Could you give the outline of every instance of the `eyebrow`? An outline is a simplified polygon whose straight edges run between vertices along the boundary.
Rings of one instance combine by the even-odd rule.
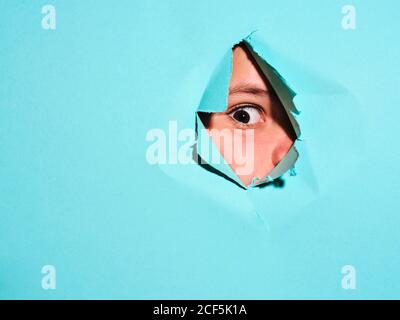
[[[249,84],[242,84],[240,85],[239,85],[229,88],[229,94],[231,95],[245,93],[243,94],[263,95],[268,95],[269,93],[269,91],[263,88],[261,88],[255,85]]]

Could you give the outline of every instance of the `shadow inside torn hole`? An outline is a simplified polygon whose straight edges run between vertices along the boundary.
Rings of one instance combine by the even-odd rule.
[[[197,150],[197,144],[193,145],[193,150],[192,155],[193,159],[198,165],[204,169],[221,177],[233,183],[241,188],[245,190],[247,190],[246,188],[228,176],[216,169],[214,167],[207,163],[198,155]],[[262,189],[268,187],[283,188],[285,185],[285,181],[282,177],[278,177],[272,181],[261,183],[259,184],[254,187]]]

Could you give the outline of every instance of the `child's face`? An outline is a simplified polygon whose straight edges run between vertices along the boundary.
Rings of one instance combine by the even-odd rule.
[[[227,146],[212,132],[225,129],[231,131],[233,150],[237,150],[236,146],[240,145],[246,158],[252,161],[252,172],[244,174],[240,173],[238,164],[235,160],[235,153],[230,165],[244,185],[248,186],[254,177],[262,178],[266,176],[285,156],[294,142],[295,136],[287,115],[281,103],[269,84],[252,59],[242,47],[238,46],[233,51],[233,66],[229,90],[228,106],[225,112],[212,114],[207,127],[212,139],[225,159]],[[244,133],[248,130],[253,130],[254,139],[247,141]],[[246,154],[246,147],[244,146],[249,143],[253,143],[254,147],[247,150],[255,150],[250,154]]]

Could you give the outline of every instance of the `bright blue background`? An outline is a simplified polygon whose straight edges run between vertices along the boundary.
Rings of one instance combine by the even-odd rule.
[[[397,139],[397,127],[400,114],[398,18],[399,1],[351,1],[357,10],[357,29],[344,31],[341,27],[341,8],[347,1],[194,1],[55,1],[0,1],[0,298],[332,298],[349,299],[372,298],[400,298],[399,169],[400,154]],[[343,101],[334,97],[301,106],[303,127],[314,178],[304,177],[310,188],[302,187],[301,163],[296,177],[289,177],[285,188],[244,191],[207,172],[199,181],[189,174],[177,180],[169,169],[149,165],[146,160],[146,133],[150,128],[163,127],[178,113],[190,124],[208,74],[232,43],[256,28],[260,31],[271,47],[343,85],[349,93]],[[57,11],[57,29],[49,32],[41,28],[41,7],[46,4],[54,4]],[[347,291],[341,288],[341,268],[349,263],[357,269],[357,290]],[[57,290],[41,289],[41,267],[48,263],[57,268]]]

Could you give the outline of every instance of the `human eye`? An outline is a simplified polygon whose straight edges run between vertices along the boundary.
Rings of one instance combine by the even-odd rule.
[[[234,109],[227,114],[236,122],[242,125],[254,125],[260,122],[263,122],[263,119],[262,112],[258,106],[252,105],[239,105],[241,106],[234,107]]]

